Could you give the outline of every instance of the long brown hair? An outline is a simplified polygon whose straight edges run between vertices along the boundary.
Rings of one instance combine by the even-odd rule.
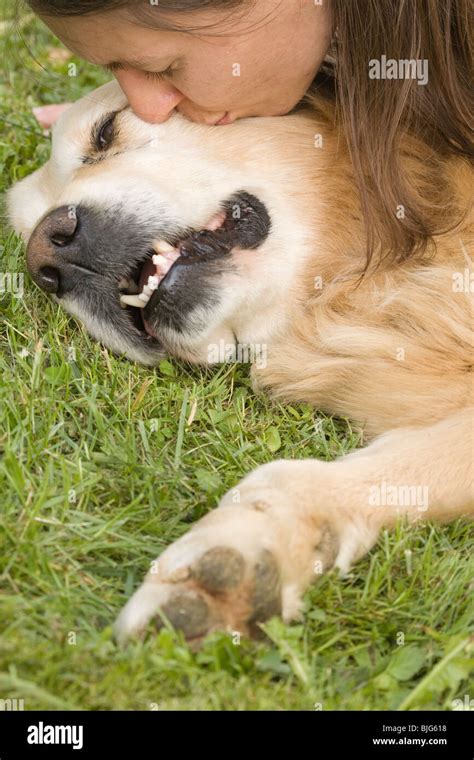
[[[337,118],[345,133],[352,161],[366,226],[368,263],[376,249],[393,262],[400,262],[424,253],[431,238],[446,229],[448,213],[441,213],[438,198],[443,180],[440,161],[432,161],[433,198],[411,186],[403,169],[399,146],[404,133],[409,132],[421,138],[437,155],[456,155],[473,158],[472,119],[474,103],[471,75],[473,64],[473,37],[471,0],[331,0],[333,43],[329,58],[335,85]],[[169,12],[238,8],[250,0],[162,0],[152,8],[154,22],[150,18],[150,4],[123,0],[29,0],[29,6],[42,15],[82,15],[127,7],[146,22],[172,29]],[[427,82],[421,83],[412,76],[389,79],[370,77],[369,63],[385,58],[401,63],[405,61],[427,61],[428,71]],[[159,9],[166,11],[166,18],[160,19]]]
[[[401,137],[408,131],[421,138],[437,153],[474,157],[472,118],[474,103],[471,77],[473,48],[471,0],[333,0],[334,44],[338,118],[344,128],[355,172],[367,229],[369,256],[377,242],[393,261],[402,261],[417,253],[424,253],[429,238],[445,229],[447,220],[429,195],[420,196],[415,187],[410,187],[402,168],[399,146]],[[428,82],[420,85],[415,78],[393,79],[369,79],[369,62],[385,56],[397,60],[427,60]],[[437,198],[444,178],[436,174],[441,163],[433,161],[433,196]],[[445,197],[445,208],[450,207],[450,199]],[[400,218],[396,212],[400,207],[404,212]]]

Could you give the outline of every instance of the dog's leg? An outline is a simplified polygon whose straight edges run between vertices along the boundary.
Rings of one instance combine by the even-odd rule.
[[[160,610],[176,628],[182,629],[188,639],[198,640],[209,631],[220,628],[252,634],[258,623],[280,612],[286,621],[298,614],[302,592],[322,573],[334,565],[345,571],[373,546],[382,528],[392,527],[401,515],[414,522],[424,519],[448,521],[460,516],[474,516],[472,414],[464,411],[429,428],[396,430],[382,436],[365,449],[331,463],[316,461],[277,461],[257,469],[224,497],[220,506],[197,523],[190,532],[167,549],[153,565],[143,584],[126,605],[117,622],[116,632],[120,640],[143,632],[151,619],[161,626]]]

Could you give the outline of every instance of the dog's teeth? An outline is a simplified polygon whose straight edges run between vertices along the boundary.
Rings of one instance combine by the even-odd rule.
[[[176,249],[172,246],[170,244],[163,240],[158,240],[160,241],[155,241],[153,246],[155,250],[159,253],[168,253]]]
[[[168,266],[168,262],[164,256],[160,255],[155,255],[152,257],[152,261],[155,266],[166,267]]]
[[[142,308],[146,305],[143,300],[139,296],[135,295],[121,295],[120,300],[121,304],[129,305],[135,307]],[[148,301],[148,296],[147,299]]]
[[[147,304],[150,299],[151,293],[150,291],[150,294],[143,292],[136,297],[142,302],[142,303]]]
[[[152,288],[149,287],[149,285],[145,285],[143,288],[142,294],[144,294],[148,296],[149,297],[151,296],[153,292]]]
[[[153,275],[148,278],[148,284],[147,282],[148,288],[152,291],[153,291],[157,289],[159,284],[159,279],[158,277]]]

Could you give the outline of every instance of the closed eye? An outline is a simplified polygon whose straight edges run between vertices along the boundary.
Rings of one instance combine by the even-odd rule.
[[[157,81],[161,81],[172,76],[174,72],[173,68],[170,65],[168,68],[160,72],[155,72],[145,71],[143,72],[145,76],[148,80]]]

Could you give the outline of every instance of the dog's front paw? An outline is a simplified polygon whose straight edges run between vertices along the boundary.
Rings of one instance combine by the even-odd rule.
[[[223,629],[250,634],[255,633],[257,623],[281,612],[282,585],[280,568],[275,556],[258,537],[269,530],[259,514],[247,516],[239,509],[214,511],[190,532],[167,549],[156,562],[142,585],[123,609],[116,623],[116,631],[119,641],[144,632],[151,620],[159,629],[167,619],[174,628],[182,630],[188,640],[199,640],[212,630]]]
[[[166,619],[175,628],[182,630],[187,639],[196,642],[213,630],[222,629],[254,636],[259,632],[258,624],[276,614],[282,614],[287,621],[298,614],[301,594],[308,585],[335,563],[339,545],[337,533],[327,518],[297,502],[299,489],[281,478],[281,468],[295,463],[280,462],[260,468],[224,497],[222,505],[198,522],[191,531],[168,548],[153,565],[144,582],[123,609],[116,623],[116,634],[119,641],[144,633],[151,622],[160,629]],[[274,479],[280,465],[279,478]]]

